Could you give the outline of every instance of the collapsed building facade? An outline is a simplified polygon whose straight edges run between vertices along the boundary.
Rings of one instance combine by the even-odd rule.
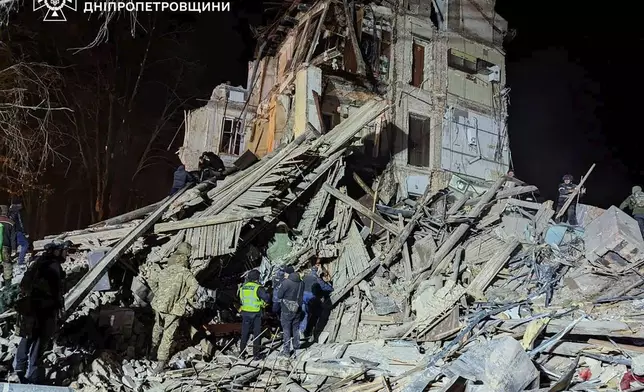
[[[240,131],[235,137],[259,158],[305,132],[308,123],[322,135],[347,119],[351,113],[376,96],[390,101],[390,107],[360,133],[363,152],[374,164],[385,162],[390,164],[402,194],[421,194],[429,182],[436,190],[448,185],[457,191],[473,190],[482,193],[481,181],[490,180],[506,173],[509,167],[510,155],[506,124],[508,91],[505,87],[505,62],[502,44],[508,23],[494,12],[494,1],[478,0],[410,0],[393,4],[377,1],[326,1],[294,1],[274,23],[264,29],[259,39],[256,59],[249,66],[248,93],[240,113],[231,112],[223,118],[210,109],[203,118],[203,108],[188,114],[183,151],[199,152],[210,149],[226,155],[240,155],[243,149],[232,150],[221,143],[233,123]],[[231,107],[240,103],[224,96],[219,107]],[[212,94],[230,88],[222,85]]]

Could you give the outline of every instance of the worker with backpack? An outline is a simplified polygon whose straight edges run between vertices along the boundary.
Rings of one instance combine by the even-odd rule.
[[[51,344],[60,319],[64,310],[64,285],[65,273],[60,265],[66,260],[68,252],[74,247],[70,241],[61,242],[57,241],[46,245],[44,253],[35,259],[29,266],[20,284],[20,292],[14,308],[18,315],[18,334],[21,338],[14,360],[14,370],[21,383],[38,384],[42,379],[42,368],[41,364],[44,353]]]
[[[619,205],[620,210],[631,209],[633,218],[637,221],[641,232],[644,237],[644,193],[639,185],[632,188],[632,194],[628,197]]]

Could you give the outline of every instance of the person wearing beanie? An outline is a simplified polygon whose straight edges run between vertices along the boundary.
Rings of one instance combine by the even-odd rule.
[[[330,283],[330,276],[324,271],[318,258],[315,262],[315,264],[310,270],[308,274],[303,277],[304,286],[303,303],[302,308],[304,316],[300,324],[300,331],[301,337],[307,339],[315,335],[315,329],[321,310],[321,297],[328,295],[333,291],[333,287]]]
[[[281,303],[277,298],[280,287],[290,274],[294,272],[294,268],[291,266],[284,267],[280,267],[275,274],[272,283],[273,288],[273,292],[272,312],[279,316],[281,308]]]
[[[245,356],[245,352],[251,333],[253,336],[253,355],[254,359],[260,359],[261,339],[261,330],[262,310],[267,304],[271,298],[266,289],[259,284],[260,276],[259,271],[254,269],[248,272],[245,283],[239,288],[239,297],[241,304],[240,311],[242,318],[242,334],[240,344],[240,349],[242,356]]]
[[[637,221],[641,232],[644,237],[644,193],[640,186],[633,186],[632,190],[632,194],[630,195],[621,203],[619,207],[621,210],[630,209],[632,213],[633,218]]]
[[[578,185],[573,182],[574,178],[571,174],[567,174],[562,177],[563,182],[558,187],[559,196],[557,200],[557,204],[556,213],[558,214],[566,203],[568,199],[574,192]],[[577,202],[577,195],[571,202],[563,215],[560,219],[558,223],[566,223],[572,226],[577,226],[576,210]],[[581,188],[578,195],[580,196],[586,193],[585,188]]]

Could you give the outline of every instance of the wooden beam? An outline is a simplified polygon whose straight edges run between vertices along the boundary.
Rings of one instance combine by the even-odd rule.
[[[317,25],[313,39],[310,45],[309,50],[305,59],[305,62],[308,63],[310,62],[313,55],[318,44],[322,28],[328,11],[331,7],[328,1],[324,3],[327,3],[323,10]]]
[[[360,177],[357,173],[354,172],[352,176],[355,181],[363,190],[367,194],[372,198],[372,200],[376,199],[376,196],[374,190],[369,187]]]
[[[108,219],[94,224],[89,226],[90,228],[99,227],[111,226],[125,223],[142,217],[150,213],[160,206],[162,200],[153,204],[148,205],[121,215],[114,217]]]
[[[322,189],[329,193],[331,195],[348,205],[374,222],[385,229],[396,235],[400,234],[398,228],[394,225],[388,222],[383,218],[381,216],[374,213],[356,201],[332,187],[325,183],[322,185]]]
[[[76,244],[82,245],[89,242],[102,242],[121,239],[133,230],[137,226],[131,226],[127,227],[123,227],[106,230],[89,231],[85,233],[82,233],[66,236],[64,235],[56,238],[60,240],[68,240]],[[54,238],[36,241],[32,244],[35,251],[43,250],[45,245],[52,242]]]
[[[424,214],[424,207],[427,201],[431,199],[430,189],[429,185],[426,189],[424,194],[418,202],[416,208],[416,210],[413,216],[401,232],[397,236],[394,240],[389,250],[382,261],[382,265],[389,267],[399,254],[402,247],[406,242],[409,237],[416,226],[419,220]]]
[[[356,341],[358,337],[358,330],[360,322],[362,310],[361,292],[358,286],[354,286],[353,290],[355,299],[357,300],[356,303],[357,308],[354,314],[354,318],[353,323],[351,340]]]
[[[347,0],[343,0],[343,6],[346,19],[347,26],[347,30],[350,43],[356,59],[357,67],[357,73],[360,75],[366,75],[366,65],[361,52],[358,40],[356,35],[354,19],[348,4]]]
[[[210,216],[198,218],[186,219],[181,221],[161,223],[154,225],[154,233],[161,233],[199,227],[215,225],[249,219],[260,218],[271,215],[272,211],[271,207],[265,207],[246,211],[239,211],[232,214],[219,214],[214,216]]]
[[[485,290],[492,282],[497,275],[508,261],[515,249],[520,245],[520,241],[516,238],[512,238],[506,245],[506,246],[500,249],[485,265],[479,273],[469,285],[467,289],[468,294],[476,298],[482,298]]]
[[[615,320],[598,321],[592,320],[582,320],[570,330],[569,335],[598,336],[607,337],[605,336],[638,339],[644,339],[644,328],[641,328],[641,323],[628,323]],[[569,326],[572,320],[560,319],[554,319],[549,321],[548,325],[546,326],[545,333],[550,334],[555,334],[561,332]],[[523,319],[516,319],[512,320],[504,320],[499,326],[499,328],[507,329],[511,329],[519,333],[524,332],[528,323]]]
[[[531,202],[518,199],[507,199],[507,204],[533,210],[538,210],[542,207],[542,203]]]
[[[539,191],[536,186],[520,186],[522,187],[517,187],[504,190],[501,190],[496,194],[495,199],[501,199],[516,196],[527,193]],[[480,201],[481,197],[477,197],[468,200],[465,204],[465,206],[469,206],[477,204]]]
[[[446,215],[452,215],[459,211],[471,197],[472,196],[471,192],[467,192],[458,199],[450,208],[446,213]]]
[[[170,206],[173,202],[177,199],[186,191],[187,187],[185,187],[173,195],[166,198],[159,207],[137,226],[114,247],[104,255],[102,259],[90,270],[81,279],[70,291],[65,298],[65,314],[68,315],[79,305],[108,270],[118,259],[122,255],[127,251],[134,242],[152,227],[157,220],[161,218],[163,214]]]
[[[494,184],[483,194],[475,206],[468,214],[468,218],[473,219],[477,219],[482,212],[486,207],[488,203],[492,200],[499,190],[506,182],[506,177],[503,176],[496,180]]]

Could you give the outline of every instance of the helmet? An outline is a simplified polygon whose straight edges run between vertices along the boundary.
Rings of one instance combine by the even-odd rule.
[[[566,180],[571,181],[573,181],[573,176],[571,174],[567,174],[563,176],[563,180],[566,181]]]
[[[642,191],[642,187],[640,186],[633,186],[632,189],[632,194],[634,194]]]

